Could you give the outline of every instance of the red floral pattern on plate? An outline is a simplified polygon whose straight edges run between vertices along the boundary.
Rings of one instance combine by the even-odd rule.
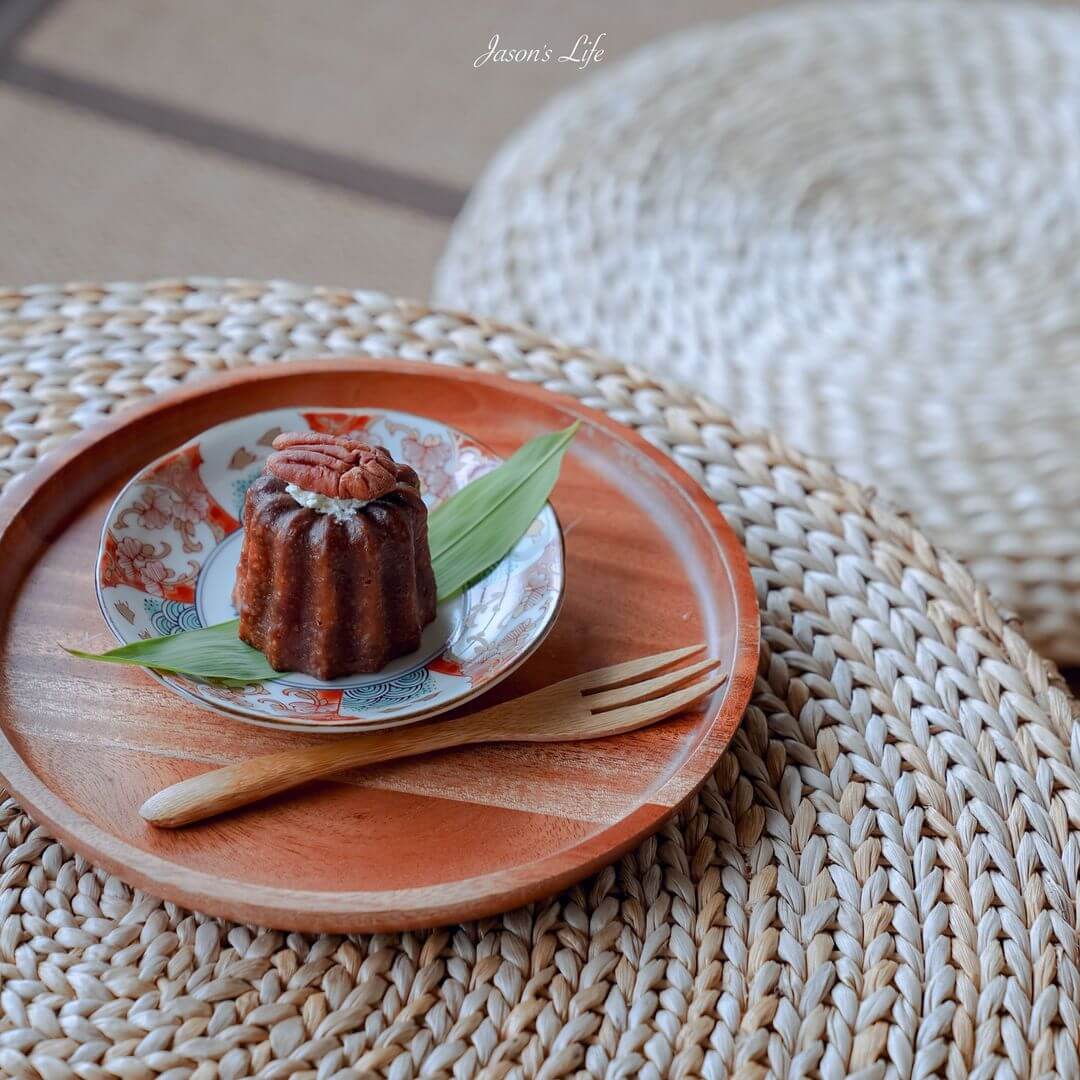
[[[342,698],[342,691],[290,687],[285,689],[282,695],[287,701],[267,699],[267,705],[275,711],[291,715],[314,719],[319,718],[326,719],[339,717]]]
[[[366,431],[373,418],[371,414],[366,414],[343,412],[303,412],[302,415],[312,431],[332,435],[353,435]]]
[[[199,472],[203,461],[197,444],[185,448],[165,459],[140,477],[141,487],[135,500],[119,512],[113,526],[117,533],[127,528],[133,518],[143,530],[158,531],[171,527],[180,535],[184,553],[202,552],[204,544],[196,538],[196,527],[203,523],[209,528],[215,541],[219,542],[239,527],[239,521],[225,510],[209,493]]]
[[[401,441],[401,451],[406,463],[413,467],[420,475],[426,478],[426,488],[436,500],[442,501],[455,491],[455,482],[450,470],[453,457],[453,449],[450,443],[436,434],[422,436],[415,431],[404,436]]]
[[[271,695],[257,695],[253,698],[243,690],[211,685],[201,686],[203,692],[225,703],[242,708],[250,707],[252,700],[258,701],[267,708],[276,712],[311,719],[337,719],[341,717],[340,706],[343,695],[342,690],[286,687],[280,696],[288,700],[277,700]]]
[[[466,643],[474,646],[474,651],[466,658],[449,649],[436,661],[431,664],[431,669],[447,674],[454,674],[468,679],[474,684],[481,681],[488,681],[508,666],[535,633],[532,619],[524,619],[502,633],[497,641],[480,641],[473,639]]]
[[[520,593],[520,597],[510,617],[518,617],[543,604],[552,587],[552,576],[558,553],[554,543],[548,545],[540,559],[526,573]]]
[[[432,432],[422,433],[418,428],[396,421],[384,419],[383,424],[387,433],[397,441],[397,451],[399,458],[416,470],[422,481],[424,494],[436,503],[441,502],[454,492],[460,485],[454,472],[455,460],[455,445],[443,432]]]
[[[128,585],[150,595],[191,604],[195,597],[195,585],[198,569],[194,563],[190,572],[181,575],[169,569],[164,561],[172,550],[169,544],[164,542],[157,546],[133,536],[118,537],[110,530],[105,533],[99,567],[99,581],[102,586]]]

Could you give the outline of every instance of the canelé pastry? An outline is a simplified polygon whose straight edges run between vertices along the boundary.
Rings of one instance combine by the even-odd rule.
[[[322,679],[378,671],[394,658],[418,649],[423,628],[436,617],[436,590],[427,537],[427,513],[414,469],[394,461],[386,450],[349,437],[305,432],[278,435],[263,473],[247,490],[243,512],[244,536],[234,592],[241,638],[264,653],[275,670],[304,672]]]

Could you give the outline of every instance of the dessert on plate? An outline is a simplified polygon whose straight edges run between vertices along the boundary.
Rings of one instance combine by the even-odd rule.
[[[424,627],[436,617],[436,589],[427,538],[427,510],[421,498],[419,478],[413,468],[395,461],[386,450],[350,437],[304,431],[277,435],[264,471],[246,491],[243,513],[244,535],[234,593],[241,639],[263,652],[276,671],[300,671],[324,680],[351,674],[376,672],[395,658],[418,649]]]

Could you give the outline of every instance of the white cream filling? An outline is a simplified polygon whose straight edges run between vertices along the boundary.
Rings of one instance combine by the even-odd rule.
[[[300,505],[320,513],[328,514],[337,520],[342,521],[356,516],[359,510],[371,500],[348,499],[341,499],[330,497],[303,489],[290,483],[286,485],[286,492]]]

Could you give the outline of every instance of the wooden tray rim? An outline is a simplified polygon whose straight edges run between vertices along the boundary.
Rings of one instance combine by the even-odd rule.
[[[296,929],[287,912],[302,912],[305,930],[316,932],[382,932],[429,927],[489,916],[561,891],[616,860],[661,826],[679,807],[648,802],[577,844],[534,861],[473,878],[394,890],[333,892],[253,884],[181,867],[108,834],[72,808],[35,775],[9,740],[5,726],[0,723],[0,780],[31,815],[71,848],[133,886],[180,905],[228,919],[284,929]],[[418,361],[334,357],[251,368],[201,380],[128,409],[78,436],[11,484],[0,498],[0,553],[21,512],[37,498],[50,479],[131,424],[243,383],[296,377],[308,373],[358,375],[374,372],[484,384],[558,407],[648,457],[677,486],[719,544],[735,600],[738,626],[735,663],[719,707],[700,739],[668,783],[677,777],[691,777],[687,799],[705,782],[741,720],[752,691],[759,650],[760,628],[756,595],[744,549],[711,498],[691,476],[639,434],[570,397],[499,375]],[[5,632],[10,609],[24,582],[15,582],[0,609],[0,633]],[[707,743],[720,728],[722,747],[713,751]],[[442,896],[438,903],[424,902],[434,890]],[[48,542],[37,537],[39,552]]]

